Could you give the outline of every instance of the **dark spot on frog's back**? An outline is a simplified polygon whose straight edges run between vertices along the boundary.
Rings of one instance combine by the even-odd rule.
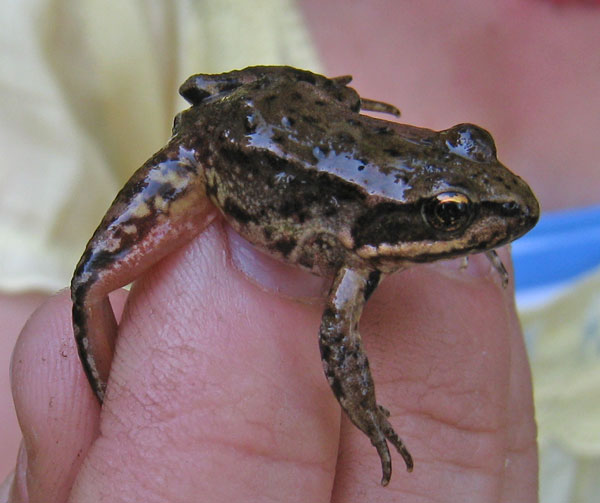
[[[250,115],[245,117],[244,122],[244,129],[247,134],[251,134],[255,133],[257,129],[257,125],[256,125],[254,115]]]
[[[290,254],[297,245],[297,241],[292,238],[287,239],[280,239],[274,243],[274,248],[281,253],[286,257]]]
[[[407,176],[403,174],[396,174],[394,178],[394,182],[395,184],[399,183],[408,184],[409,180],[408,176]]]
[[[353,145],[356,143],[356,139],[350,133],[343,131],[339,132],[336,136],[336,140],[341,144],[348,145]]]
[[[227,198],[223,207],[223,211],[228,215],[229,215],[239,222],[245,224],[251,222],[256,222],[257,218],[246,211],[241,207],[231,198]]]
[[[322,145],[318,145],[314,147],[318,153],[324,157],[326,157],[329,153],[331,150],[329,146],[324,144]]]
[[[263,227],[263,234],[265,238],[267,241],[271,241],[273,234],[273,229],[269,227],[265,227],[264,229]]]
[[[402,156],[402,152],[398,149],[394,148],[390,148],[388,149],[384,149],[384,152],[389,155],[393,157],[400,157]]]
[[[382,127],[377,127],[379,128],[375,129],[375,133],[379,135],[386,136],[393,134],[393,130],[389,127],[388,126],[384,126]]]
[[[330,201],[329,203],[324,205],[323,210],[323,215],[327,217],[331,217],[336,215],[338,213],[339,209],[335,204],[334,202]]]
[[[245,150],[232,148],[230,149],[223,149],[219,154],[219,158],[215,159],[215,164],[218,164],[222,167],[219,169],[229,169],[232,167],[238,166],[243,167],[244,172],[249,173],[256,173],[256,163],[251,160]]]
[[[354,112],[359,113],[361,109],[361,102],[360,98],[357,97],[354,103],[350,105],[350,109]],[[341,102],[344,102],[344,98],[345,98],[340,92],[338,96],[335,97]]]
[[[296,80],[300,82],[306,82],[312,85],[316,85],[316,79],[314,74],[307,72],[299,70],[296,70],[295,74],[296,76]]]
[[[298,259],[298,263],[302,266],[309,270],[313,269],[314,263],[314,256],[310,256],[306,254],[302,254]]]
[[[297,198],[291,198],[283,201],[280,205],[278,209],[279,214],[284,217],[290,217],[296,215],[301,212],[304,208],[305,204]]]
[[[308,123],[314,125],[319,123],[319,118],[316,117],[311,115],[302,115],[302,120],[303,120]]]
[[[276,134],[272,136],[272,141],[280,145],[285,145],[286,141],[286,137],[284,135],[280,134]]]

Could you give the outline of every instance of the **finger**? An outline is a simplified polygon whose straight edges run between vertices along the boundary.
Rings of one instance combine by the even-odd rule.
[[[13,488],[14,478],[15,473],[12,470],[5,479],[0,486],[0,503],[20,503],[23,501],[21,498],[17,499],[15,492]]]
[[[507,448],[505,477],[500,501],[504,502],[521,501],[537,501],[538,493],[538,469],[537,428],[535,422],[531,373],[524,340],[521,334],[520,323],[515,311],[511,309],[511,316],[512,336],[510,340],[511,348],[511,362],[509,391],[507,407],[508,416],[507,421]]]
[[[70,314],[71,306],[68,292],[63,291],[45,302],[30,318],[21,332],[13,353],[11,365],[11,382],[16,412],[23,437],[23,443],[15,476],[15,483],[24,501],[35,502],[64,502],[87,450],[96,433],[99,409],[82,372],[73,339]]]
[[[391,485],[385,490],[406,498],[444,499],[468,494],[469,501],[496,501],[501,492],[508,445],[508,405],[511,365],[511,341],[517,328],[509,311],[510,303],[499,282],[488,274],[489,265],[475,256],[467,271],[451,270],[452,265],[418,267],[389,278],[372,297],[363,318],[362,329],[371,361],[379,402],[391,411],[390,421],[407,445],[415,460],[414,472],[408,476],[397,456]],[[343,421],[340,454],[333,501],[355,501],[358,493],[362,500],[375,501],[388,497],[378,485],[378,461],[372,448],[351,426]]]
[[[9,373],[4,370],[9,368],[10,357],[17,340],[18,336],[27,320],[35,310],[48,296],[44,294],[31,292],[20,294],[0,292],[0,366],[3,370],[0,374],[0,422],[1,426],[0,431],[0,477],[5,476],[14,466],[21,436],[14,410],[9,380]]]
[[[259,289],[233,268],[223,252],[222,232],[214,225],[185,249],[167,258],[134,285],[122,320],[100,426],[101,435],[91,449],[72,493],[73,501],[98,501],[105,497],[113,501],[197,501],[200,493],[206,501],[299,501],[327,501],[331,490],[337,450],[339,410],[328,388],[321,368],[317,340],[320,308],[280,298]]]
[[[22,441],[18,451],[16,467],[9,474],[3,482],[0,488],[0,503],[27,503],[29,500],[26,485],[26,476],[22,476],[26,473],[27,463],[25,449]],[[20,474],[19,478],[16,474]]]

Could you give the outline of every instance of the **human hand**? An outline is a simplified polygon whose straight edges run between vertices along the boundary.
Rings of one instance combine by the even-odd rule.
[[[417,267],[386,279],[368,302],[361,325],[380,403],[391,411],[391,421],[416,460],[413,474],[406,473],[400,456],[393,452],[394,472],[389,487],[381,488],[379,458],[367,438],[343,417],[323,375],[317,340],[321,306],[303,304],[258,288],[234,267],[224,251],[224,235],[215,224],[188,246],[162,261],[134,285],[124,310],[106,400],[101,410],[81,370],[72,335],[69,295],[65,291],[46,302],[32,317],[23,330],[13,356],[12,386],[24,440],[13,484],[11,502],[184,501],[439,501],[451,499],[473,502],[536,501],[537,465],[531,386],[525,351],[509,290],[503,290],[484,257],[473,257],[466,272],[451,264]],[[122,290],[111,297],[118,317],[125,302],[126,293]]]

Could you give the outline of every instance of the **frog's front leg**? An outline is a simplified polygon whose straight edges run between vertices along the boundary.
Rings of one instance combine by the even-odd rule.
[[[117,326],[108,297],[109,292],[128,284],[164,256],[189,241],[206,227],[215,216],[215,210],[206,197],[204,174],[193,150],[187,149],[174,138],[167,146],[158,152],[139,169],[121,190],[89,242],[76,268],[71,285],[74,333],[80,358],[91,386],[99,400],[103,400],[115,344]]]
[[[391,459],[386,439],[391,442],[402,456],[409,472],[413,467],[413,460],[405,445],[395,432],[387,419],[389,413],[376,403],[375,388],[358,329],[358,324],[365,302],[379,283],[381,276],[380,271],[359,270],[343,267],[338,273],[331,289],[321,323],[319,341],[324,370],[331,388],[340,404],[353,423],[368,436],[376,448],[381,460],[383,475],[381,483],[387,485],[391,476]]]

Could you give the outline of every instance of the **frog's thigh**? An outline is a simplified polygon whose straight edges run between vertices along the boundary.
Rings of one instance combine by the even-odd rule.
[[[129,206],[140,205],[134,194],[126,200],[122,197],[116,199],[103,222],[112,221],[110,217],[118,206],[118,224],[101,225],[88,245],[74,275],[71,287],[73,304],[73,325],[80,358],[91,386],[101,402],[103,398],[112,360],[117,332],[117,325],[108,298],[110,292],[130,283],[151,266],[166,255],[188,242],[205,228],[215,218],[216,210],[208,201],[203,190],[193,187],[188,194],[182,194],[177,203],[160,213],[148,215],[143,222]]]

